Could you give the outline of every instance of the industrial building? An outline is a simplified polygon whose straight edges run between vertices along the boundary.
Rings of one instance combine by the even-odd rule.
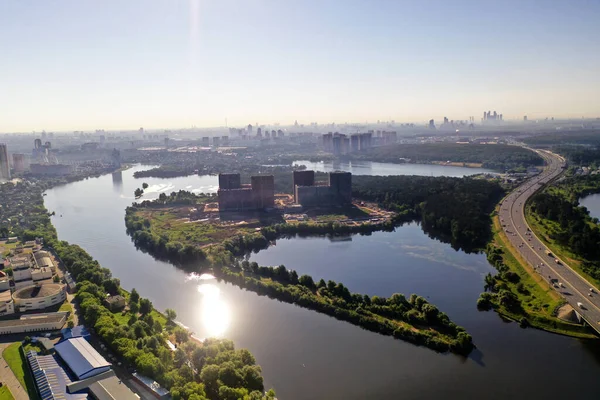
[[[19,289],[37,284],[41,284],[52,283],[52,277],[56,271],[56,267],[48,252],[44,251],[39,251],[34,253],[26,253],[9,259],[10,265],[13,271],[13,280],[15,285],[15,289]]]
[[[66,286],[64,285],[51,283],[50,284],[34,285],[22,288],[15,291],[12,295],[15,310],[22,312],[44,309],[62,303],[66,300]]]
[[[33,351],[28,351],[26,357],[36,385],[37,392],[42,400],[82,400],[86,399],[107,400],[134,400],[139,399],[115,374],[110,368],[110,364],[90,346],[80,345],[69,347],[69,342],[74,339],[60,342],[54,347],[57,353],[50,355],[41,355]],[[100,367],[92,367],[97,364]]]
[[[49,313],[39,314],[23,315],[18,319],[4,320],[0,320],[0,334],[9,334],[46,331],[58,330],[62,328],[66,322],[68,312],[58,312],[56,313]]]
[[[60,342],[55,345],[55,349],[58,354],[77,378],[78,379],[85,379],[102,373],[111,369],[111,364],[107,361],[93,348],[89,342],[82,337],[75,338],[67,339]]]
[[[242,185],[240,175],[238,174],[219,174],[219,182],[218,199],[220,211],[240,211],[259,210],[272,207],[274,206],[274,178],[272,175],[266,176],[251,176],[251,185]]]
[[[298,182],[294,174],[294,198],[295,202],[305,207],[318,206],[338,206],[351,204],[352,198],[352,176],[350,172],[330,172],[327,184],[315,184],[314,179],[314,171],[300,171],[303,173],[298,176]]]

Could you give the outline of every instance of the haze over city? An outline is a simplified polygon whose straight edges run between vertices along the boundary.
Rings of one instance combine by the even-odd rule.
[[[225,126],[244,126],[249,123],[360,122],[382,120],[424,123],[431,118],[480,119],[482,110],[502,110],[505,120],[542,117],[573,118],[598,117],[600,37],[597,33],[600,3],[592,1],[452,1],[393,2],[343,1],[165,1],[147,0],[90,2],[1,2],[0,7],[0,132],[29,132],[35,130],[121,129]]]

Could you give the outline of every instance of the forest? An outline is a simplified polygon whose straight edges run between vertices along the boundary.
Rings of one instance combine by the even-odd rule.
[[[562,155],[569,161],[569,164],[580,166],[585,166],[596,167],[600,166],[600,143],[599,141],[598,145],[591,147],[585,146],[563,145],[554,147],[553,150]]]
[[[353,176],[353,197],[379,203],[382,207],[400,212],[409,212],[414,215],[414,219],[420,221],[425,232],[433,237],[449,243],[455,248],[467,251],[474,251],[484,248],[491,235],[491,223],[490,214],[494,207],[506,191],[497,183],[486,179],[438,177],[406,176]]]
[[[590,145],[595,146],[600,145],[600,129],[579,129],[577,130],[560,131],[556,132],[548,133],[523,138],[522,141],[530,145],[536,146],[572,145],[574,144],[581,145]]]
[[[600,279],[600,229],[597,218],[592,218],[586,208],[579,205],[579,198],[587,194],[600,192],[600,177],[595,176],[575,176],[561,181],[532,197],[529,206],[530,211],[543,220],[552,221],[552,224],[547,224],[549,237],[582,259],[581,267],[588,274],[596,279]]]
[[[134,288],[129,294],[121,288],[119,279],[113,277],[110,270],[103,267],[79,246],[58,240],[56,232],[43,205],[42,192],[46,186],[25,181],[16,185],[11,183],[0,185],[0,199],[10,199],[12,195],[19,196],[1,208],[3,220],[19,220],[18,224],[8,226],[11,235],[15,234],[24,241],[42,237],[46,246],[55,252],[77,283],[76,296],[83,317],[88,327],[93,327],[100,338],[129,366],[154,379],[169,390],[174,400],[232,400],[236,399],[251,400],[272,400],[276,396],[272,390],[265,394],[260,368],[247,350],[235,350],[232,342],[225,340],[208,339],[201,343],[191,340],[188,333],[174,324],[175,312],[170,309],[166,317],[154,309],[149,299],[141,298]],[[128,309],[123,313],[112,313],[101,303],[107,294],[122,294],[128,298]],[[168,337],[179,344],[177,351],[171,352],[166,343]]]
[[[388,146],[374,147],[362,152],[352,154],[349,158],[359,160],[396,163],[409,161],[415,163],[447,162],[472,163],[482,164],[482,167],[500,171],[523,169],[532,166],[543,166],[543,159],[535,153],[522,147],[502,144],[468,144],[446,143],[427,143],[425,144],[397,144]]]

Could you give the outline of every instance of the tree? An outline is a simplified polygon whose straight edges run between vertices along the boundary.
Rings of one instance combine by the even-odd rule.
[[[219,383],[218,385],[219,373],[219,366],[212,364],[203,366],[200,373],[200,377],[201,381],[205,384],[206,391],[210,398],[216,398],[218,391]]]
[[[53,278],[53,282],[55,283],[59,283],[60,281],[60,279],[58,275],[54,275]]]
[[[135,315],[138,313],[140,308],[139,303],[135,302],[131,303],[130,302],[129,308],[132,314]]]
[[[260,367],[256,366],[245,365],[242,369],[242,374],[244,382],[244,387],[251,391],[257,390],[262,392],[264,389],[263,377],[261,375],[261,371]]]
[[[310,289],[313,289],[315,286],[314,282],[311,276],[306,275],[302,275],[299,279],[299,284],[304,286]]]
[[[111,278],[113,279],[108,279],[103,281],[102,284],[106,292],[107,292],[112,295],[116,295],[119,294],[120,280],[117,278]]]
[[[220,365],[219,371],[219,379],[224,385],[235,388],[241,386],[243,382],[243,378],[239,371],[235,367],[233,362],[228,361]]]
[[[152,304],[150,300],[145,298],[140,298],[139,305],[140,303],[140,313],[146,315],[144,314],[149,314],[152,310]]]
[[[137,188],[134,192],[135,197],[138,198],[136,197],[141,197],[143,194],[143,190],[139,188]]]
[[[176,327],[173,332],[174,332],[175,340],[179,343],[184,343],[188,341],[189,339],[189,332],[180,327]]]
[[[67,325],[69,329],[70,328],[73,328],[75,326],[73,320],[69,320]]]
[[[148,188],[149,185],[148,184],[144,182],[143,184],[142,182],[142,187],[144,190]]]
[[[176,319],[177,315],[175,311],[175,310],[169,308],[165,310],[165,313],[168,323],[171,323]]]
[[[133,288],[130,294],[129,300],[130,304],[133,303],[138,303],[140,297],[139,294],[135,288]]]

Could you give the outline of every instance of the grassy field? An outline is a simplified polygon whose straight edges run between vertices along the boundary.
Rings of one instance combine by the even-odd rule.
[[[8,387],[5,385],[1,387],[0,388],[0,400],[14,400],[14,398]]]
[[[35,400],[39,399],[36,390],[34,381],[29,370],[29,367],[23,353],[20,351],[22,343],[18,342],[12,344],[4,350],[2,356],[5,360],[11,369],[23,388],[25,388],[28,394],[30,399]]]
[[[556,333],[582,338],[596,338],[596,336],[584,326],[563,321],[557,318],[554,314],[555,310],[565,302],[557,292],[553,290],[544,279],[532,269],[520,256],[509,243],[508,239],[501,227],[498,217],[493,218],[494,223],[493,232],[493,244],[503,250],[503,260],[510,270],[519,276],[519,281],[527,291],[520,291],[516,290],[516,284],[504,281],[512,292],[518,297],[524,313],[516,314],[501,306],[496,309],[498,313],[513,320],[518,321],[524,316],[533,327]]]
[[[148,209],[136,211],[138,215],[151,221],[150,228],[151,233],[158,236],[168,236],[170,241],[185,243],[190,243],[201,246],[219,242],[230,237],[240,234],[247,234],[260,225],[258,221],[247,221],[247,223],[233,223],[226,224],[214,223],[206,221],[199,222],[195,221],[190,221],[181,217],[176,209],[162,208],[164,209]]]

